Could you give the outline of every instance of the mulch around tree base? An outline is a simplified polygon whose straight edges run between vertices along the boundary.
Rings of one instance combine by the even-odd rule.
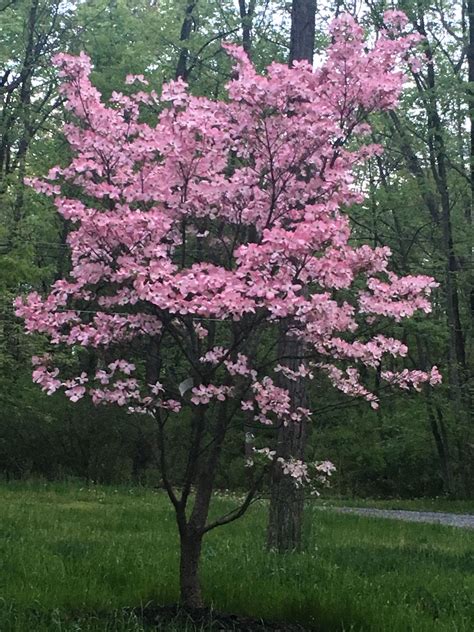
[[[298,624],[293,624],[256,619],[218,612],[208,608],[189,610],[177,605],[157,606],[149,605],[141,609],[134,610],[135,615],[148,625],[156,626],[158,631],[163,624],[178,623],[189,626],[194,625],[201,630],[204,625],[206,630],[218,632],[230,631],[237,632],[307,632],[308,629]]]

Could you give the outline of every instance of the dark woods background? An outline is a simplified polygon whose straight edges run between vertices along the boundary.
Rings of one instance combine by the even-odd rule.
[[[67,226],[47,201],[23,186],[24,176],[44,173],[51,165],[68,162],[68,150],[60,131],[65,115],[50,57],[58,51],[87,51],[95,65],[93,80],[106,98],[114,90],[123,90],[125,74],[146,74],[154,88],[178,75],[186,79],[195,93],[222,97],[231,70],[220,44],[222,40],[241,42],[260,70],[273,60],[288,62],[292,5],[312,5],[312,0],[291,2],[280,0],[93,0],[62,2],[57,0],[0,0],[0,472],[6,479],[40,477],[51,479],[74,477],[104,483],[131,482],[158,485],[160,477],[155,458],[153,421],[82,401],[74,405],[58,394],[47,398],[31,381],[31,354],[47,348],[44,340],[25,336],[13,313],[12,298],[23,291],[45,289],[68,270]],[[465,498],[474,494],[474,429],[472,425],[472,334],[474,306],[472,216],[474,182],[474,2],[455,0],[406,0],[401,2],[320,0],[316,13],[316,56],[325,49],[328,21],[343,9],[353,12],[374,36],[380,27],[385,8],[404,9],[414,29],[427,38],[419,53],[429,63],[411,77],[398,111],[373,120],[373,138],[386,148],[383,156],[372,159],[360,174],[360,185],[369,195],[362,206],[350,209],[356,242],[391,246],[395,272],[433,274],[442,285],[435,295],[433,315],[398,325],[395,333],[410,344],[409,367],[439,365],[444,375],[443,387],[430,391],[381,395],[384,405],[375,413],[364,403],[349,401],[316,380],[309,395],[315,423],[308,447],[309,457],[332,460],[338,469],[330,493],[391,496],[453,495]],[[222,488],[237,489],[245,484],[243,431],[230,436],[218,483]],[[176,421],[173,444],[176,472],[181,469],[180,436],[187,420]]]

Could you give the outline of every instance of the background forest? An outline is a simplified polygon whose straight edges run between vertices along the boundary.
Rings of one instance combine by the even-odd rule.
[[[289,59],[291,3],[280,0],[92,0],[65,2],[57,0],[0,0],[0,469],[6,479],[40,476],[50,479],[75,477],[103,483],[132,481],[155,485],[161,480],[155,458],[153,421],[83,402],[73,405],[60,394],[48,398],[31,381],[31,355],[46,343],[27,335],[13,313],[12,300],[17,294],[35,289],[42,293],[68,270],[67,226],[46,199],[24,186],[24,177],[45,173],[51,166],[68,163],[68,149],[60,130],[66,116],[50,57],[59,51],[86,51],[94,63],[93,81],[105,97],[122,88],[126,74],[144,74],[155,88],[171,78],[184,77],[194,93],[221,98],[232,68],[221,48],[222,40],[242,44],[258,68]],[[439,281],[431,317],[414,318],[393,328],[399,338],[410,341],[409,368],[439,366],[445,381],[439,389],[380,395],[383,405],[375,412],[364,402],[351,401],[339,393],[320,389],[316,380],[309,395],[314,421],[308,449],[316,458],[329,459],[337,466],[330,494],[409,497],[446,494],[466,498],[474,494],[474,429],[472,425],[472,337],[474,302],[472,239],[472,211],[474,191],[474,4],[472,0],[365,0],[355,1],[325,0],[317,3],[315,64],[327,44],[327,23],[341,11],[351,11],[375,38],[385,9],[398,8],[405,11],[414,30],[426,38],[420,48],[421,69],[413,69],[397,112],[381,115],[373,121],[374,141],[384,146],[384,154],[371,159],[360,170],[357,184],[369,194],[362,205],[349,209],[356,243],[389,246],[393,253],[392,265],[398,274],[429,274]],[[218,485],[236,490],[245,483],[241,455],[245,448],[241,434],[228,443]],[[180,434],[177,427],[174,453],[179,466]]]

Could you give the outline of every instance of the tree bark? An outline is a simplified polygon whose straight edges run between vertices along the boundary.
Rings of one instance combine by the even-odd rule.
[[[175,78],[177,79],[181,78],[186,81],[188,77],[188,66],[189,50],[185,43],[190,37],[193,24],[193,19],[192,14],[198,0],[189,0],[185,12],[185,16],[182,25],[180,35],[180,41],[182,43],[175,74]]]
[[[38,0],[33,0],[30,7],[26,27],[27,44],[26,45],[24,63],[22,73],[23,79],[21,85],[19,98],[20,100],[22,131],[19,139],[17,152],[18,174],[17,192],[15,201],[13,214],[15,226],[17,228],[23,214],[25,184],[24,180],[26,173],[26,164],[27,154],[31,139],[31,123],[30,116],[32,79],[33,67],[35,59],[34,46],[38,7]]]
[[[292,5],[289,65],[291,66],[294,61],[306,60],[312,64],[313,60],[315,41],[315,30],[316,0],[293,0]]]
[[[275,461],[272,473],[270,495],[269,517],[267,533],[267,545],[270,550],[275,550],[282,553],[294,550],[300,550],[302,546],[302,533],[304,509],[304,488],[296,487],[290,476],[284,474],[280,464]],[[287,426],[281,425],[278,431],[278,440],[276,450],[277,456],[287,460],[291,458],[304,460],[305,452],[309,430],[308,422],[295,422]],[[286,388],[289,392],[293,406],[307,407],[307,395],[304,382],[300,380],[293,381],[282,376],[279,381],[280,386]],[[297,356],[302,353],[301,343],[282,334],[281,344],[281,355]],[[292,370],[297,370],[300,360],[293,359],[284,363]]]
[[[245,0],[239,0],[239,7],[242,29],[242,45],[249,58],[251,57],[252,43],[252,36],[253,18],[256,4],[256,0],[249,0],[248,7]]]
[[[427,412],[431,430],[434,438],[439,460],[443,482],[443,488],[446,495],[450,496],[454,495],[455,488],[451,465],[451,462],[448,443],[441,410],[437,409],[437,416],[435,412],[431,397],[431,393],[426,389]]]
[[[468,101],[470,128],[470,184],[471,202],[467,218],[467,226],[471,239],[473,235],[473,219],[474,197],[474,0],[468,0],[468,19],[469,41],[467,49],[468,75]],[[474,270],[474,254],[472,250],[469,258],[470,268],[470,285],[471,289],[469,295],[469,310],[471,322],[471,327],[473,326],[474,314],[474,284],[473,280]]]
[[[180,497],[176,495],[168,475],[165,440],[164,439],[164,422],[158,416],[159,437],[158,446],[162,476],[165,489],[174,507],[180,540],[180,599],[183,606],[189,609],[203,608],[203,601],[199,578],[199,569],[203,536],[212,527],[207,524],[214,482],[223,444],[232,415],[228,413],[227,402],[223,402],[216,416],[215,425],[211,433],[213,440],[208,449],[202,449],[202,441],[205,425],[209,426],[210,420],[206,420],[206,410],[200,409],[194,422],[195,427],[191,444],[189,448],[189,457]],[[195,481],[194,501],[189,515],[187,509],[192,485]]]
[[[275,461],[272,473],[270,496],[269,518],[267,529],[267,547],[282,553],[301,549],[304,506],[304,489],[296,487],[291,478],[283,473],[280,463]],[[314,54],[315,34],[316,0],[293,0],[289,62],[290,67],[295,60],[306,60],[312,64]],[[279,427],[276,458],[304,460],[309,427],[306,421]],[[280,349],[279,356],[291,358],[285,365],[296,371],[301,361],[297,358],[303,354],[302,342],[287,336],[285,331],[280,330]],[[302,380],[290,381],[281,375],[280,385],[288,390],[294,408],[300,407],[307,408],[307,396]]]
[[[180,550],[180,596],[181,602],[185,608],[192,609],[202,608],[203,604],[202,593],[198,574],[202,543],[202,534],[194,532],[187,526],[181,535]]]
[[[203,608],[203,601],[199,578],[199,569],[202,541],[208,517],[210,504],[215,477],[226,429],[226,420],[218,422],[218,430],[214,436],[215,440],[214,448],[212,449],[208,458],[202,466],[197,480],[194,504],[189,520],[186,520],[184,506],[178,507],[177,516],[178,525],[180,536],[180,587],[181,601],[184,607],[191,609]]]
[[[472,229],[472,208],[474,205],[474,0],[468,0],[467,5],[468,28],[469,36],[469,41],[466,50],[466,55],[468,66],[468,91],[467,89],[470,129],[470,177],[471,199],[471,203],[467,219],[470,228]]]

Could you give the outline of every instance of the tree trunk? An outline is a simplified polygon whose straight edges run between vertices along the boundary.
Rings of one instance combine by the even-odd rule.
[[[441,412],[438,408],[438,418],[436,418],[431,399],[431,394],[427,389],[426,396],[428,417],[431,429],[434,439],[439,459],[443,483],[443,488],[446,495],[450,496],[454,495],[454,483],[450,461],[449,448]]]
[[[208,456],[201,464],[196,482],[193,507],[188,520],[186,513],[187,493],[183,492],[180,500],[175,500],[175,509],[180,538],[180,596],[183,606],[190,609],[203,608],[203,603],[199,577],[199,567],[203,537],[206,531],[206,526],[215,478],[221,452],[229,421],[227,414],[227,403],[223,401],[213,434],[214,442]],[[199,449],[197,453],[192,447],[191,459],[197,467],[199,460]],[[199,440],[196,447],[199,448]]]
[[[458,393],[460,386],[466,365],[465,343],[460,314],[457,274],[459,268],[454,246],[451,211],[450,188],[449,190],[447,156],[442,123],[439,113],[438,94],[438,84],[436,78],[433,53],[431,46],[428,41],[422,12],[420,13],[417,28],[420,34],[425,38],[425,54],[428,61],[426,75],[427,90],[418,83],[418,88],[423,97],[427,116],[429,154],[431,169],[438,193],[441,206],[441,219],[443,246],[446,258],[446,281],[445,285],[447,306],[447,317],[450,336],[449,353],[451,386]]]
[[[468,64],[468,90],[467,90],[469,114],[470,130],[470,173],[471,203],[467,219],[469,228],[472,229],[472,208],[474,205],[474,0],[468,0],[467,7],[468,19],[469,41],[466,51],[466,56]],[[471,291],[474,293],[474,289]]]
[[[287,475],[283,475],[280,468],[280,472],[276,473],[272,480],[269,520],[267,535],[267,549],[281,553],[302,550],[302,531],[304,504],[303,489],[295,489],[294,485]]]
[[[280,464],[275,462],[272,475],[270,497],[269,520],[267,530],[267,548],[281,552],[300,549],[302,544],[302,531],[304,504],[304,493],[301,488],[297,488],[289,476],[284,475]],[[315,43],[315,28],[316,0],[293,0],[289,66],[295,61],[304,59],[312,63]],[[286,460],[290,458],[304,460],[308,431],[308,423],[302,422],[280,427],[278,433],[277,456]],[[280,357],[291,357],[292,359],[285,363],[291,370],[296,370],[301,362],[297,358],[303,354],[302,343],[293,338],[289,338],[284,331],[280,331]],[[307,407],[307,397],[302,380],[291,381],[281,376],[281,386],[288,389],[293,407]]]
[[[294,482],[290,476],[284,474],[280,464],[277,460],[273,466],[270,494],[269,518],[267,532],[267,547],[282,553],[293,550],[300,550],[302,543],[302,530],[304,506],[304,490],[295,486]],[[287,426],[281,425],[278,431],[278,440],[276,451],[276,458],[304,460],[309,427],[307,421],[293,422]],[[287,336],[285,331],[280,331],[279,357],[292,357],[284,362],[291,370],[296,371],[301,362],[298,358],[303,352],[301,342]],[[288,390],[293,408],[298,407],[307,408],[307,395],[304,380],[290,380],[280,374],[279,385]]]
[[[224,432],[216,435],[216,443],[207,461],[202,468],[197,480],[194,504],[189,520],[186,520],[185,509],[179,508],[176,514],[180,536],[180,593],[183,606],[190,609],[203,608],[203,602],[199,579],[199,569],[202,541],[208,516],[213,486],[223,439],[225,434],[225,424],[218,424]]]
[[[26,163],[27,155],[31,139],[31,94],[33,67],[35,59],[34,49],[35,37],[35,31],[37,20],[38,4],[38,0],[34,0],[31,4],[26,25],[27,43],[25,52],[24,65],[22,71],[23,78],[20,91],[21,117],[22,132],[19,139],[17,155],[16,159],[18,164],[18,178],[16,198],[14,204],[14,210],[13,214],[16,231],[23,216],[24,196],[25,187],[24,180],[26,173]]]
[[[242,45],[249,58],[251,57],[252,41],[252,34],[253,18],[255,10],[256,0],[249,0],[248,8],[246,5],[246,0],[239,0],[239,6],[242,29]]]
[[[315,39],[315,30],[316,0],[293,0],[292,5],[289,65],[291,66],[294,61],[305,60],[312,64],[314,51]]]
[[[175,74],[175,78],[177,79],[181,78],[186,81],[188,77],[188,66],[189,50],[186,44],[190,37],[193,25],[193,19],[192,14],[198,0],[189,0],[187,4],[180,34],[180,41],[182,45],[179,56]]]
[[[187,526],[180,535],[181,536],[180,549],[180,596],[181,602],[185,608],[192,609],[202,608],[203,604],[201,588],[198,573],[202,542],[202,534],[195,532]]]
[[[267,545],[269,549],[283,553],[294,550],[300,550],[302,545],[302,532],[304,509],[304,488],[296,486],[290,476],[284,474],[280,464],[275,462],[272,474],[270,496],[269,518],[267,533]],[[290,425],[280,427],[278,432],[277,457],[281,457],[286,460],[291,458],[304,460],[309,427],[306,420],[298,423],[294,422]],[[307,397],[304,380],[291,381],[282,377],[279,385],[288,389],[293,405],[307,407]],[[290,355],[301,353],[300,343],[293,339],[283,338],[281,346]],[[299,360],[293,360],[288,363],[289,368],[296,370],[299,364]]]

